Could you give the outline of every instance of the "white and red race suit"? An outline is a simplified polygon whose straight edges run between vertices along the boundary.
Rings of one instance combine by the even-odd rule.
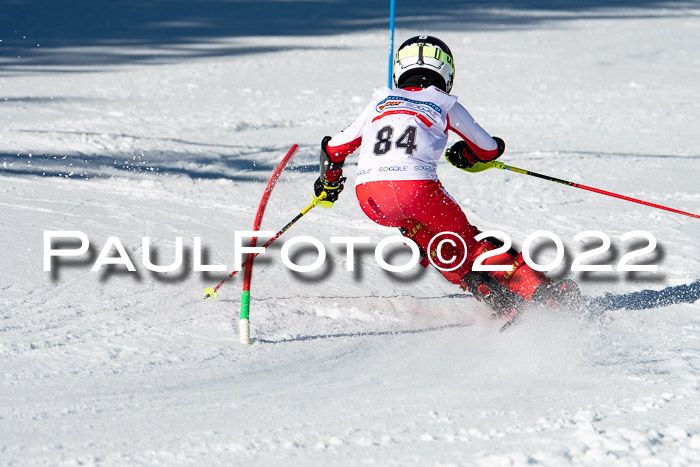
[[[417,88],[391,89],[384,87],[376,87],[371,101],[353,123],[332,138],[327,145],[327,154],[333,162],[340,162],[360,147],[356,180],[356,194],[362,210],[371,219],[381,225],[401,228],[430,256],[446,278],[453,283],[459,283],[466,273],[470,271],[474,260],[483,250],[483,243],[478,245],[474,238],[478,231],[468,220],[461,208],[447,193],[437,177],[436,167],[447,143],[449,130],[453,131],[465,141],[479,161],[494,160],[499,154],[497,142],[477,124],[467,110],[457,102],[457,98],[432,86],[426,89]],[[493,273],[497,280],[528,300],[537,285],[545,278],[538,272],[534,277],[528,272],[521,280],[517,280],[522,274]],[[453,245],[444,243],[440,252],[430,251],[430,243],[435,234],[453,232],[464,240],[466,250],[459,240]],[[512,264],[520,269],[517,257],[498,255],[483,264]],[[328,170],[325,177],[330,181],[337,180],[342,170]],[[450,269],[466,257],[461,266]]]
[[[438,180],[436,171],[437,163],[444,151],[448,138],[447,131],[451,130],[460,136],[470,147],[476,156],[483,161],[493,160],[498,154],[497,142],[477,124],[465,108],[457,102],[457,98],[432,86],[426,89],[416,88],[400,89],[376,88],[372,100],[352,124],[332,138],[327,149],[332,160],[339,161],[360,147],[356,185],[373,181],[398,180]]]

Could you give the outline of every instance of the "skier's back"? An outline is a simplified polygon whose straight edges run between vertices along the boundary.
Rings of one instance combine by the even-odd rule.
[[[479,230],[470,224],[461,208],[447,193],[437,177],[436,165],[447,144],[448,130],[455,133],[462,139],[446,152],[447,161],[459,168],[468,168],[479,162],[494,160],[503,154],[506,145],[499,137],[492,137],[476,123],[467,110],[450,93],[454,76],[452,53],[444,42],[432,36],[416,36],[404,42],[397,51],[394,78],[397,89],[376,88],[372,99],[353,123],[332,138],[326,137],[322,143],[321,175],[314,185],[315,195],[326,193],[326,205],[332,205],[343,188],[342,166],[347,155],[360,148],[356,180],[356,194],[362,210],[371,219],[381,225],[400,228],[404,235],[414,240],[447,279],[489,303],[498,314],[515,316],[524,303],[544,303],[577,296],[578,291],[570,280],[554,284],[541,273],[531,269],[514,249],[490,258],[483,263],[509,265],[509,271],[488,273],[472,271],[474,260],[484,252],[500,246],[497,239],[474,240]],[[434,241],[443,238],[452,242]]]

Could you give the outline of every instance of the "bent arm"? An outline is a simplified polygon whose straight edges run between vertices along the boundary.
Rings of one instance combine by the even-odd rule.
[[[327,143],[325,150],[330,162],[329,170],[326,171],[326,178],[331,181],[339,178],[342,173],[341,169],[346,157],[357,149],[361,144],[363,131],[369,115],[373,107],[372,102],[365,107],[361,113],[350,125],[330,139]]]
[[[448,114],[448,124],[447,129],[454,132],[458,135],[466,142],[474,156],[481,162],[493,160],[500,156],[505,148],[503,144],[499,144],[498,139],[492,137],[480,126],[475,121],[468,111],[461,104],[456,103]]]

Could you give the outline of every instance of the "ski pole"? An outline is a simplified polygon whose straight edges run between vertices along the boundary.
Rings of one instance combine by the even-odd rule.
[[[493,168],[511,171],[574,187],[597,193],[656,208],[688,216],[700,219],[700,215],[675,209],[622,195],[576,183],[541,174],[507,165],[498,161],[491,161],[487,162],[476,162],[472,168],[466,168],[463,170],[474,173]]]
[[[266,248],[276,240],[305,215],[321,201],[326,198],[326,193],[322,192],[318,197],[314,197],[310,204],[306,207],[296,216],[263,245],[262,248]],[[223,283],[237,274],[240,270],[236,270],[231,272],[228,277],[224,279],[214,287],[206,288],[204,299],[216,296],[216,293]],[[246,260],[241,266],[241,270],[250,263],[253,259],[261,253],[255,253],[253,254],[249,254]]]

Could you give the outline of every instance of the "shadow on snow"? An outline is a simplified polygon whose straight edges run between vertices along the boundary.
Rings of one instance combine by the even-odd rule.
[[[184,176],[194,179],[226,179],[238,182],[266,182],[288,148],[242,148],[235,154],[201,154],[162,152],[148,151],[148,156],[129,154],[99,155],[73,154],[54,155],[50,154],[0,154],[0,176],[23,176],[56,177],[75,179],[103,179],[115,176]],[[305,164],[298,162],[288,167],[287,172],[312,172],[318,170],[318,163]],[[260,161],[265,153],[264,160],[273,160],[269,162]]]
[[[382,31],[388,28],[389,1],[363,0],[346,1],[330,0],[296,0],[282,1],[260,0],[144,0],[140,1],[118,0],[105,2],[90,0],[10,0],[0,4],[0,65],[5,71],[30,72],[37,66],[64,67],[52,70],[70,72],[85,66],[105,66],[118,64],[174,62],[191,58],[255,54],[300,48],[293,45],[263,46],[240,40],[251,37],[315,36],[319,39],[308,42],[308,49],[324,49],[322,36],[373,30]],[[684,7],[692,7],[694,2],[673,2],[661,0],[550,0],[470,1],[444,0],[432,7],[419,0],[400,0],[396,12],[396,28],[412,29],[417,33],[428,31],[461,31],[470,32],[494,29],[532,27],[547,22],[586,18],[638,18],[681,15]]]
[[[594,307],[607,311],[623,309],[634,310],[650,309],[662,307],[680,303],[692,303],[700,299],[700,280],[697,280],[692,283],[675,286],[671,286],[661,290],[645,290],[624,294],[616,295],[608,293],[601,297],[591,299],[587,302]]]

